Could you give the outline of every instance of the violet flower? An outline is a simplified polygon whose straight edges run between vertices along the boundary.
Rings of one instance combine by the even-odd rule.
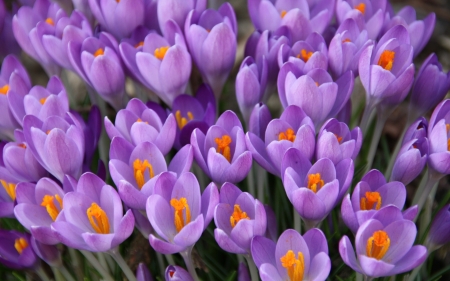
[[[344,236],[340,241],[339,246],[340,255],[344,262],[354,270],[369,277],[377,277],[390,276],[405,272],[417,267],[424,262],[427,256],[427,251],[425,247],[420,245],[413,246],[416,237],[417,231],[415,224],[409,220],[404,220],[401,211],[395,206],[388,206],[382,209],[369,220],[360,226],[356,234],[355,240],[356,256],[352,245],[348,237]]]
[[[130,209],[124,215],[121,200],[114,188],[108,185],[102,180],[92,173],[86,173],[81,176],[75,191],[67,193],[64,197],[64,208],[59,215],[57,219],[51,226],[52,230],[56,232],[57,238],[64,244],[75,249],[86,250],[94,252],[103,252],[108,251],[116,247],[120,244],[132,234],[134,227],[134,218]]]
[[[151,246],[158,252],[165,254],[170,254],[182,252],[187,250],[195,244],[212,219],[214,209],[219,201],[218,189],[214,183],[209,184],[201,196],[200,191],[200,186],[194,174],[188,172],[181,174],[178,179],[173,173],[163,173],[156,182],[153,195],[148,198],[146,206],[147,215],[153,228],[160,238],[150,234],[149,238]]]
[[[255,135],[259,138],[261,139],[265,138],[265,132],[269,122],[273,119],[272,118],[270,111],[266,105],[262,103],[257,103],[254,107],[250,116],[248,132],[250,132]]]
[[[59,250],[56,245],[50,245],[42,243],[36,240],[34,236],[32,236],[30,240],[33,250],[37,256],[43,260],[52,267],[60,267],[62,264],[61,252]]]
[[[190,1],[176,0],[167,0],[161,2],[157,4],[157,16],[162,32],[166,37],[168,32],[171,32],[166,30],[166,23],[172,19],[180,28],[183,28],[189,13],[193,10],[198,13],[202,13],[206,9],[207,5],[207,0],[194,0]]]
[[[1,183],[0,190],[0,218],[7,217],[14,218],[14,208],[16,197],[16,185],[20,182],[18,178],[13,177],[9,171],[4,166],[0,166],[0,185]]]
[[[399,181],[406,185],[413,181],[422,171],[426,164],[429,152],[429,141],[425,136],[424,138],[412,140],[406,143],[401,147],[394,164],[390,181]]]
[[[259,200],[254,199],[252,195],[246,192],[242,192],[238,187],[230,183],[226,183],[221,187],[220,194],[220,202],[215,209],[214,214],[214,220],[216,227],[214,234],[215,239],[219,246],[224,250],[231,253],[242,254],[250,254],[250,244],[253,237],[258,236],[263,236],[266,231],[267,221],[264,206]]]
[[[429,231],[427,238],[427,245],[433,250],[437,249],[442,246],[450,242],[450,206],[448,203],[440,210],[434,218]]]
[[[267,129],[263,133],[264,137],[262,139],[250,131],[246,135],[246,142],[247,146],[252,153],[252,156],[259,165],[271,173],[279,177],[281,176],[281,168],[283,156],[288,149],[292,147],[300,151],[307,159],[311,160],[314,154],[315,148],[315,131],[313,122],[305,113],[302,109],[292,104],[286,108],[279,119],[274,119],[267,125]]]
[[[237,183],[245,178],[250,170],[252,163],[252,156],[250,151],[248,151],[245,142],[245,137],[242,126],[238,118],[234,112],[227,110],[218,119],[216,123],[207,131],[206,135],[199,129],[195,129],[191,136],[191,143],[194,150],[194,156],[197,163],[200,167],[218,186],[226,182]]]
[[[187,17],[184,30],[188,46],[193,59],[203,77],[203,81],[211,86],[217,100],[219,98],[227,78],[234,65],[236,55],[237,41],[237,26],[236,15],[230,3],[226,2],[217,11],[210,9],[200,12],[196,10],[192,10]]]
[[[352,232],[356,233],[360,225],[373,217],[378,211],[384,207],[392,205],[401,210],[403,209],[406,199],[406,187],[400,182],[396,181],[387,183],[382,173],[377,170],[370,170],[355,187],[351,196],[348,193],[342,202],[341,208],[341,212],[344,223],[349,227]],[[403,213],[403,219],[413,220],[417,213],[417,206],[413,206]]]
[[[242,262],[239,263],[238,271],[238,275],[237,280],[240,281],[251,281],[251,279],[247,266]]]
[[[183,268],[179,266],[174,265],[170,265],[166,268],[165,275],[165,280],[168,281],[192,281],[194,280],[188,272]]]
[[[30,235],[26,233],[21,233],[17,231],[9,231],[0,229],[0,262],[6,266],[13,269],[27,269],[34,268],[37,264],[39,262],[36,255],[33,250],[30,243]]]
[[[110,121],[108,117],[105,117],[105,129],[111,139],[115,137],[122,137],[135,146],[136,146],[146,141],[154,143],[163,154],[165,155],[171,150],[175,140],[176,132],[176,119],[171,113],[166,120],[161,120],[157,113],[148,107],[140,99],[134,98],[129,101],[125,109],[120,110],[117,114],[115,120],[115,125]]]
[[[140,210],[144,210],[146,202],[148,197],[153,194],[155,184],[160,174],[167,171],[173,172],[177,175],[189,171],[193,160],[193,150],[191,145],[186,145],[174,156],[168,168],[163,155],[155,144],[148,142],[143,142],[135,147],[121,137],[115,137],[111,143],[109,167],[112,179],[118,188],[119,195],[126,205],[131,208]]]
[[[331,266],[331,262],[328,253],[328,247],[326,238],[321,230],[315,228],[306,232],[303,236],[293,229],[286,229],[280,236],[276,244],[271,240],[264,237],[258,236],[253,239],[251,245],[251,253],[257,267],[258,267],[260,276],[263,281],[288,280],[326,280],[330,272]]]
[[[138,267],[136,271],[136,277],[137,281],[153,281],[152,274],[151,276],[150,272],[144,263],[139,263]]]
[[[430,119],[428,130],[429,148],[429,153],[428,162],[429,168],[431,168],[433,173],[440,178],[445,175],[450,174],[450,153],[449,149],[450,147],[450,137],[448,129],[450,122],[450,100],[446,99],[437,105]]]

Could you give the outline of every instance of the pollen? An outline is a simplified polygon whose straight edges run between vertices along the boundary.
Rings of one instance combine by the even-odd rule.
[[[26,147],[28,146],[24,143],[20,143],[19,145],[18,143],[18,147],[20,147],[24,149],[28,148]]]
[[[7,84],[4,85],[4,86],[0,88],[0,94],[6,95],[9,89],[9,85]]]
[[[100,48],[96,50],[94,54],[94,57],[98,57],[99,56],[104,55],[104,50],[101,48]]]
[[[385,50],[381,55],[378,62],[378,65],[389,71],[392,69],[394,61],[395,55],[395,51]]]
[[[355,9],[359,11],[363,14],[365,14],[366,5],[363,3],[361,3],[357,5],[356,4]]]
[[[87,210],[87,216],[92,227],[96,233],[103,234],[109,234],[110,232],[110,226],[108,217],[104,210],[98,205],[96,203],[92,203],[90,207]]]
[[[15,241],[14,246],[16,250],[19,254],[23,254],[21,253],[28,247],[28,243],[26,239],[22,237],[15,239]]]
[[[191,215],[189,205],[186,198],[182,196],[179,200],[173,197],[170,201],[170,205],[174,208],[175,212],[174,217],[174,222],[177,232],[180,232],[184,226],[191,222]],[[183,216],[183,212],[184,210],[184,214]]]
[[[154,171],[152,166],[148,161],[148,160],[141,161],[140,159],[137,159],[133,162],[134,176],[137,184],[140,190],[142,188],[145,182],[145,171],[148,170],[148,175],[150,179],[154,177]]]
[[[234,207],[234,211],[230,217],[230,223],[232,227],[233,229],[239,221],[243,219],[250,219],[248,216],[246,212],[243,212],[238,204],[235,204]]]
[[[2,185],[6,192],[8,194],[12,201],[14,201],[16,198],[16,184],[6,182],[5,180],[0,180],[1,185]]]
[[[190,121],[194,119],[192,112],[188,111],[187,116],[187,118],[182,116],[181,111],[179,110],[177,110],[175,114],[176,119],[178,126],[180,130]]]
[[[45,103],[47,99],[47,97],[45,98],[41,98],[39,101],[42,105],[45,104]]]
[[[339,136],[336,134],[334,134],[339,143],[342,143],[343,137]]]
[[[143,47],[144,43],[143,41],[138,42],[140,43],[135,44],[134,48],[135,47],[136,48]]]
[[[139,118],[135,121],[139,123],[142,122],[144,121],[140,118]],[[148,124],[148,123],[146,120],[144,123]]]
[[[161,60],[165,57],[167,50],[168,52],[169,46],[165,46],[163,47],[162,47],[155,49],[154,54],[154,56],[160,60]]]
[[[366,247],[366,253],[368,257],[374,258],[378,260],[382,259],[388,250],[390,245],[390,239],[388,235],[385,231],[379,230],[380,231],[375,231],[372,236],[368,239]]]
[[[52,219],[54,222],[56,219],[63,207],[63,203],[62,199],[59,195],[55,194],[55,196],[45,195],[41,204],[41,206],[45,207],[49,215]],[[59,204],[59,208],[57,208],[57,207],[54,200],[56,200]]]
[[[45,22],[50,25],[54,26],[55,24],[53,20],[52,20],[50,17],[46,19]]]
[[[231,164],[231,154],[230,145],[232,141],[231,137],[228,135],[223,135],[222,138],[215,138],[215,141],[217,145],[217,153],[218,153],[222,154]]]
[[[280,141],[283,140],[287,140],[293,142],[295,141],[296,137],[294,130],[290,128],[288,128],[285,132],[281,132],[278,136],[278,140]]]
[[[300,53],[296,57],[301,59],[305,62],[306,62],[310,59],[313,54],[313,52],[309,51],[309,52],[304,49],[302,49]]]
[[[317,193],[324,185],[325,184],[321,177],[320,173],[315,173],[317,174],[309,174],[308,177],[308,181],[307,188],[311,190],[315,193]]]
[[[347,38],[343,40],[342,39],[342,43],[347,43],[352,41],[348,38]]]
[[[381,207],[382,199],[379,193],[380,192],[366,192],[365,195],[365,197],[361,198],[360,203],[360,209],[363,210],[372,210],[374,207],[375,205],[375,210],[379,210]]]
[[[286,16],[287,12],[286,10],[282,10],[280,14],[281,18],[284,18]]]
[[[296,259],[294,252],[292,250],[288,250],[285,255],[280,258],[281,264],[284,268],[286,268],[288,276],[290,281],[302,281],[303,279],[305,267],[304,258],[302,252],[298,252],[297,257]]]

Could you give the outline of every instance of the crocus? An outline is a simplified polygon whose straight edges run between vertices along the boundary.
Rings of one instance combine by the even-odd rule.
[[[147,215],[153,228],[160,238],[150,234],[149,238],[151,246],[158,252],[165,254],[171,254],[181,252],[186,250],[194,245],[213,218],[214,207],[218,204],[219,200],[218,190],[215,184],[211,183],[201,195],[200,192],[200,186],[194,174],[189,172],[181,174],[178,179],[173,173],[163,173],[158,179],[155,185],[154,192],[147,200],[146,209]]]
[[[250,116],[248,132],[250,132],[254,134],[261,139],[265,138],[265,132],[269,122],[273,119],[272,118],[270,111],[266,105],[262,103],[257,103],[254,107]]]
[[[234,112],[227,110],[218,119],[216,123],[207,131],[206,135],[199,129],[194,130],[191,136],[191,143],[193,147],[195,160],[202,170],[219,186],[225,182],[236,183],[244,179],[250,170],[252,163],[252,156],[250,151],[248,151],[245,142],[245,136],[240,121]]]
[[[166,269],[165,274],[165,280],[168,281],[193,281],[193,279],[189,273],[183,268],[178,266],[173,265],[169,265]]]
[[[301,152],[308,159],[312,159],[315,148],[315,131],[313,122],[305,113],[302,109],[294,105],[287,107],[282,114],[279,119],[272,120],[267,126],[262,139],[250,131],[246,135],[246,142],[247,146],[252,153],[252,156],[259,165],[274,175],[281,176],[281,165],[284,154],[289,148],[293,147]]]
[[[5,217],[9,217],[14,218],[14,208],[16,197],[16,186],[19,182],[19,179],[15,178],[4,166],[0,166],[0,185],[1,183],[0,190],[0,218]]]
[[[263,236],[266,231],[267,221],[264,206],[259,200],[253,198],[251,194],[242,191],[234,185],[230,183],[226,183],[221,187],[220,196],[220,202],[215,209],[214,214],[214,221],[217,228],[213,231],[216,241],[222,249],[228,252],[239,254],[250,254],[250,244],[253,237],[258,236]]]
[[[447,99],[438,104],[433,113],[430,119],[428,130],[428,136],[430,148],[429,153],[428,163],[429,167],[441,177],[445,175],[450,173],[450,165],[448,165],[450,158],[449,143],[450,145],[449,137],[449,133],[447,129],[450,123],[450,117],[448,113],[450,112],[450,100]]]
[[[258,236],[252,240],[251,249],[252,256],[255,263],[259,270],[260,277],[264,281],[293,280],[326,280],[330,272],[331,266],[331,262],[328,253],[328,247],[326,238],[321,230],[315,228],[306,232],[303,236],[293,229],[288,229],[283,232],[276,243],[271,240],[264,237]]]
[[[32,248],[30,243],[30,235],[26,233],[22,233],[15,231],[0,230],[0,263],[1,263],[10,268],[17,269],[29,269],[34,267],[37,265],[38,261],[37,257]]]
[[[360,226],[356,234],[355,241],[356,255],[353,247],[348,237],[344,236],[340,241],[339,246],[340,255],[344,262],[354,270],[369,277],[377,277],[390,276],[409,271],[423,263],[427,255],[427,251],[425,247],[420,245],[413,246],[416,237],[417,231],[415,224],[409,220],[404,220],[401,211],[395,206],[389,206],[382,209],[369,220]]]
[[[238,281],[250,281],[251,279],[247,266],[246,267],[245,263],[241,262],[239,265],[238,270]]]
[[[424,137],[424,138],[412,140],[406,143],[401,147],[394,164],[390,181],[400,181],[406,185],[413,181],[422,171],[427,161],[429,150],[429,143],[428,139]]]
[[[170,31],[167,31],[165,26],[168,21],[173,20],[179,27],[183,28],[185,23],[188,15],[190,11],[195,10],[196,12],[201,13],[206,9],[207,4],[207,0],[194,0],[190,1],[176,0],[167,0],[161,2],[157,4],[157,17],[163,34],[165,35]]]
[[[125,139],[135,146],[136,146],[146,141],[154,143],[163,154],[167,154],[171,150],[175,140],[176,132],[176,119],[171,113],[166,120],[161,120],[157,113],[145,105],[140,99],[134,98],[128,102],[126,108],[119,111],[115,119],[115,125],[105,116],[105,129],[111,139],[115,137],[121,137]]]
[[[427,239],[427,243],[432,250],[436,249],[450,242],[450,205],[447,204],[438,212],[434,219],[429,232]]]
[[[38,241],[32,236],[30,240],[33,250],[37,256],[43,260],[48,264],[53,267],[58,267],[62,265],[61,253],[57,247],[58,246],[44,244]]]
[[[356,186],[351,196],[348,193],[342,202],[341,208],[341,212],[344,222],[354,234],[358,231],[359,226],[374,216],[383,207],[392,205],[401,210],[403,209],[406,199],[406,188],[401,182],[395,181],[387,183],[382,173],[377,170],[372,170],[366,174]],[[417,212],[417,208],[415,206],[405,211],[403,215],[405,219],[413,220]]]
[[[69,192],[63,197],[64,207],[57,219],[51,226],[52,230],[56,232],[58,239],[64,244],[75,249],[86,250],[94,252],[103,252],[108,251],[116,247],[132,234],[134,227],[134,218],[130,209],[124,215],[121,200],[114,188],[108,185],[102,180],[92,173],[85,173],[80,178],[75,192]]]
[[[230,3],[226,2],[217,11],[209,9],[201,13],[192,9],[187,18],[184,28],[187,43],[193,59],[203,77],[203,81],[209,84],[213,90],[217,99],[219,98],[223,87],[235,61],[237,44],[237,28],[236,15]]]
[[[136,273],[136,277],[137,281],[153,281],[152,274],[151,276],[150,272],[144,263],[139,263]]]

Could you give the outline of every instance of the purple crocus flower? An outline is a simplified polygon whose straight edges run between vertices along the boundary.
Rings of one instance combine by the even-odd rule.
[[[359,127],[355,127],[351,132],[346,124],[335,119],[329,119],[322,127],[319,132],[316,147],[316,159],[324,158],[328,158],[333,161],[334,164],[337,164],[344,159],[350,158],[355,160],[358,154],[362,144],[362,133]]]
[[[200,186],[194,174],[187,172],[182,174],[178,178],[172,173],[163,173],[156,182],[153,195],[148,198],[146,206],[147,215],[153,228],[160,238],[150,234],[149,238],[151,246],[158,252],[165,254],[171,254],[184,251],[193,246],[198,240],[212,219],[214,210],[219,201],[219,195],[217,187],[214,183],[209,184],[201,196],[200,191]]]
[[[86,250],[94,252],[103,252],[108,251],[116,247],[132,234],[134,227],[134,217],[130,209],[123,216],[123,207],[119,196],[113,187],[109,186],[105,182],[95,175],[91,173],[86,173],[81,176],[75,191],[67,193],[64,197],[64,208],[60,213],[56,221],[51,226],[52,230],[56,232],[57,238],[64,244],[75,249]]]
[[[450,100],[446,99],[437,105],[430,119],[428,130],[429,148],[428,164],[432,171],[439,174],[439,178],[446,174],[450,174],[450,153],[450,141],[450,137],[448,128],[450,127]]]
[[[23,50],[42,65],[49,76],[60,74],[61,69],[54,59],[48,54],[43,45],[42,39],[45,34],[55,34],[56,30],[55,23],[58,23],[60,19],[68,17],[65,12],[57,3],[52,3],[47,0],[36,0],[33,6],[33,8],[25,6],[21,7],[13,19],[13,30],[15,38]]]
[[[163,34],[166,35],[171,31],[167,31],[165,26],[168,21],[172,20],[181,28],[183,28],[189,13],[193,10],[199,13],[201,13],[206,9],[207,5],[207,0],[194,0],[190,1],[176,0],[167,0],[161,2],[157,4],[157,17]]]
[[[436,17],[435,13],[430,13],[425,19],[421,20],[416,20],[416,12],[414,8],[410,6],[404,6],[395,16],[391,16],[390,12],[385,14],[384,26],[383,30],[386,31],[392,27],[396,25],[402,25],[407,28],[411,38],[411,44],[414,50],[414,57],[416,57],[422,50],[428,42],[433,32],[435,25]]]
[[[32,115],[26,115],[23,122],[24,126],[24,136],[27,144],[30,148],[34,156],[43,167],[62,182],[65,174],[77,178],[81,175],[83,159],[85,151],[85,140],[82,126],[72,114],[66,113],[65,118],[54,116],[49,117],[43,121]]]
[[[288,280],[326,280],[330,272],[331,266],[331,262],[328,253],[328,247],[326,238],[321,230],[315,228],[306,232],[303,236],[293,229],[288,229],[283,232],[276,243],[271,240],[261,236],[258,236],[253,239],[251,245],[251,252],[254,261],[259,270],[260,276],[263,281]]]
[[[251,281],[251,279],[247,266],[246,267],[245,263],[241,262],[239,265],[238,270],[238,275],[237,280],[240,281]]]
[[[250,170],[252,163],[252,156],[250,151],[248,151],[245,142],[245,137],[242,126],[238,118],[234,112],[227,110],[218,119],[216,123],[207,131],[206,135],[199,129],[195,129],[191,136],[191,143],[194,150],[194,156],[197,163],[204,172],[219,186],[225,182],[236,183],[244,179]]]
[[[89,0],[89,5],[94,16],[102,27],[107,31],[119,39],[121,38],[128,37],[136,27],[143,24],[144,20],[144,0],[124,0],[104,2],[97,0]]]
[[[167,21],[166,26],[167,34],[165,38],[155,33],[151,33],[146,36],[143,42],[142,51],[137,51],[131,48],[122,48],[122,56],[133,62],[127,66],[134,65],[133,56],[140,74],[145,85],[158,95],[167,105],[171,106],[174,99],[185,91],[191,72],[192,65],[191,61],[191,57],[187,49],[182,32],[174,21]],[[134,68],[129,71],[136,72]],[[172,74],[177,72],[177,76]]]
[[[120,137],[115,137],[111,143],[109,169],[113,180],[118,188],[119,194],[126,205],[131,208],[140,210],[144,210],[147,198],[153,194],[155,184],[160,174],[167,171],[173,172],[177,175],[189,171],[193,160],[193,150],[191,145],[187,145],[181,149],[174,157],[168,168],[163,155],[155,144],[148,142],[144,142],[134,147],[127,141]]]
[[[230,183],[226,183],[221,187],[220,196],[220,202],[215,209],[214,214],[214,221],[217,228],[214,231],[215,240],[224,251],[239,254],[250,254],[250,244],[253,237],[258,236],[262,236],[266,233],[267,220],[264,206],[259,200],[254,199],[252,195],[246,192],[242,192],[238,187]]]
[[[18,9],[17,5],[13,7],[11,11],[6,11],[5,17],[2,17],[0,21],[3,26],[0,32],[0,38],[1,42],[5,42],[0,46],[0,58],[4,58],[10,55],[20,56],[22,50],[16,40],[13,31],[12,24],[12,20]]]
[[[360,226],[356,234],[355,240],[356,256],[352,245],[348,237],[344,236],[340,241],[339,246],[340,255],[344,262],[354,270],[369,277],[377,277],[390,276],[409,271],[423,263],[427,256],[427,251],[425,247],[420,245],[413,246],[416,237],[417,231],[415,224],[409,220],[404,220],[401,211],[395,206],[388,206],[382,209],[369,220]]]
[[[402,145],[414,139],[418,139],[427,138],[428,136],[428,122],[426,118],[424,117],[420,117],[413,123],[412,123],[406,131],[402,141]]]
[[[358,76],[358,65],[360,56],[362,52],[372,41],[368,39],[368,34],[366,29],[360,30],[355,20],[350,18],[343,21],[336,32],[336,34],[331,41],[328,51],[329,67],[333,77],[337,78],[344,74],[346,71],[350,70]]]
[[[6,266],[13,269],[27,269],[35,267],[37,265],[38,261],[37,257],[32,248],[30,243],[30,235],[26,233],[21,233],[17,231],[9,231],[0,229],[0,262]]]
[[[48,264],[53,267],[58,267],[62,265],[61,253],[57,247],[56,245],[50,245],[44,244],[38,241],[32,236],[30,240],[33,250],[37,256],[43,260]]]
[[[390,181],[400,181],[406,185],[413,181],[422,171],[427,161],[429,150],[429,143],[427,138],[425,137],[418,139],[414,139],[406,143],[401,147],[394,164]]]
[[[306,115],[302,109],[292,104],[286,108],[279,119],[272,120],[267,126],[263,139],[250,131],[246,135],[246,142],[247,146],[252,153],[252,156],[259,165],[271,173],[279,177],[281,176],[281,167],[284,154],[288,149],[292,147],[300,151],[307,159],[311,160],[313,156],[315,148],[315,134],[314,125],[311,119]]]
[[[42,178],[36,184],[24,182],[17,185],[16,192],[16,196],[17,204],[14,209],[14,212],[18,221],[27,229],[31,232],[34,238],[43,243],[53,245],[59,243],[58,239],[51,229],[51,225],[58,217],[63,209],[63,199],[66,192],[59,185],[49,178]]]
[[[257,103],[254,107],[249,120],[249,125],[248,132],[250,132],[254,134],[261,139],[265,138],[265,132],[269,122],[273,119],[272,118],[270,111],[266,105],[262,103]]]
[[[447,204],[438,212],[434,219],[429,232],[427,239],[427,243],[430,248],[434,250],[450,242],[450,205]]]
[[[13,177],[9,171],[4,166],[0,166],[0,185],[1,183],[0,190],[0,218],[4,217],[8,217],[13,218],[14,216],[14,208],[16,197],[16,185],[20,182],[18,178]]]
[[[81,42],[75,41],[70,41],[68,46],[68,56],[73,68],[78,75],[104,99],[109,103],[117,110],[123,107],[125,77],[120,58],[118,44],[115,38],[111,35],[105,32],[98,33],[98,38],[94,37],[88,37]]]
[[[319,159],[313,166],[310,162],[301,152],[296,149],[291,148],[285,153],[282,164],[282,175],[283,183],[287,195],[296,210],[308,226],[308,228],[312,228],[323,220],[345,194],[351,182],[354,170],[354,165],[352,160],[347,158],[343,160],[336,165],[328,158]]]
[[[139,263],[136,273],[136,277],[137,281],[152,281],[154,280],[148,269],[144,263]]]
[[[406,200],[406,187],[400,182],[396,181],[387,183],[382,173],[377,170],[372,170],[366,174],[356,186],[352,195],[348,194],[344,199],[341,206],[341,212],[344,222],[350,229],[354,233],[356,233],[360,225],[373,217],[382,207],[393,205],[402,210]],[[414,220],[418,208],[414,206],[404,212],[403,215],[404,219]]]
[[[236,15],[230,3],[226,2],[217,10],[208,9],[201,13],[192,9],[187,18],[184,28],[187,43],[193,59],[203,77],[203,81],[211,86],[217,99],[219,98],[227,78],[234,65],[236,55],[237,41],[237,26]]]
[[[439,62],[437,56],[433,53],[424,61],[417,74],[412,90],[409,109],[410,119],[414,120],[416,118],[425,114],[442,100],[450,88],[450,71],[446,75],[443,71],[442,66]]]
[[[136,146],[146,141],[154,143],[164,155],[168,153],[171,150],[175,140],[176,132],[176,119],[171,113],[166,120],[161,120],[157,113],[144,104],[140,99],[134,98],[128,102],[127,107],[118,112],[115,121],[115,125],[105,116],[105,129],[111,139],[115,137],[122,137],[132,144]]]
[[[169,265],[166,269],[165,274],[165,280],[168,281],[192,281],[194,280],[191,276],[184,268],[177,266],[173,265]]]

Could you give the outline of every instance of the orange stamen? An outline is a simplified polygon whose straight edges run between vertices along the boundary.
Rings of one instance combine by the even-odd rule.
[[[231,151],[229,145],[230,145],[232,141],[231,137],[227,135],[223,135],[222,138],[216,138],[215,141],[217,145],[217,153],[221,153],[228,161],[229,162],[231,162]]]
[[[154,171],[152,165],[147,161],[149,160],[144,160],[143,162],[139,159],[137,159],[133,162],[134,176],[137,184],[140,190],[142,188],[145,182],[145,170],[148,169],[149,177],[150,179],[154,177]]]
[[[4,180],[0,180],[1,185],[2,185],[6,192],[12,200],[13,202],[16,198],[16,184],[10,183],[8,183]]]
[[[366,253],[368,257],[374,258],[378,260],[382,259],[388,250],[390,245],[390,239],[388,235],[385,231],[379,230],[380,231],[375,231],[372,236],[368,239],[366,247]]]
[[[20,147],[26,149],[27,147],[25,143],[22,143],[17,145]]]
[[[155,49],[154,54],[154,56],[160,60],[162,60],[165,56],[165,55],[169,48],[169,46],[165,46],[163,47],[162,47]]]
[[[395,52],[394,51],[386,50],[384,50],[379,59],[378,64],[379,65],[385,69],[389,71],[392,69],[395,56]]]
[[[104,54],[104,50],[101,48],[100,48],[96,50],[94,54],[94,57],[97,57]]]
[[[62,199],[59,195],[55,194],[55,196],[45,195],[41,204],[41,206],[45,207],[52,220],[55,221],[60,212],[61,209],[62,211],[63,205]],[[54,199],[56,199],[59,204],[60,208],[58,209],[55,204]]]
[[[287,12],[286,10],[282,10],[280,14],[281,18],[284,18],[286,16]]]
[[[91,225],[95,232],[101,234],[108,234],[110,233],[110,229],[109,220],[107,215],[103,209],[95,203],[92,203],[90,207],[87,210],[87,215]]]
[[[15,240],[14,246],[16,250],[19,254],[22,254],[23,250],[24,250],[28,247],[28,243],[26,239],[21,237],[16,239]]]
[[[342,43],[347,43],[352,41],[348,38],[347,38],[343,40],[342,39]]]
[[[298,258],[296,260],[294,252],[292,250],[288,250],[286,254],[280,258],[281,263],[284,268],[286,268],[288,277],[290,281],[302,281],[303,279],[305,266],[304,261],[304,257],[301,251],[297,253]]]
[[[288,128],[285,132],[281,132],[278,136],[278,140],[280,141],[283,140],[287,140],[293,142],[295,141],[296,137],[294,130],[290,128]]]
[[[4,86],[0,88],[0,94],[6,95],[9,89],[9,85],[7,84],[4,85]]]
[[[42,105],[45,103],[47,98],[42,98],[39,100]]]
[[[50,18],[48,18],[44,21],[50,25],[54,26],[55,25],[53,20],[49,17]]]
[[[303,60],[305,62],[306,62],[310,59],[313,54],[313,52],[308,52],[304,49],[302,49],[300,53],[300,54],[297,55],[297,58],[299,58]]]
[[[308,177],[308,181],[307,188],[312,190],[315,193],[317,193],[324,185],[325,184],[321,177],[320,173],[315,173],[317,174],[309,174]]]
[[[234,207],[234,211],[230,217],[230,223],[232,227],[233,229],[239,221],[243,219],[250,219],[247,214],[246,212],[243,212],[238,204],[235,204]]]
[[[184,226],[191,222],[191,218],[190,209],[186,198],[185,197],[181,197],[178,201],[176,198],[172,198],[170,202],[171,206],[175,209],[174,219],[174,223],[178,233],[179,232],[180,232]],[[185,210],[185,218],[183,215],[183,210]]]
[[[136,48],[142,47],[144,44],[144,43],[145,42],[141,41],[134,46]]]
[[[334,134],[337,139],[339,143],[342,143],[343,137],[341,137],[336,134]]]
[[[358,4],[356,7],[355,5],[355,9],[359,11],[363,14],[365,14],[365,10],[366,6],[364,3],[362,3]]]
[[[375,204],[376,204],[375,209],[378,210],[380,209],[382,201],[382,199],[379,193],[380,192],[366,192],[365,195],[365,197],[361,198],[360,203],[360,209],[363,210],[372,210]]]
[[[194,118],[193,114],[189,111],[187,114],[187,118],[183,117],[182,116],[180,110],[177,110],[175,114],[175,115],[179,129],[181,130],[188,122],[194,119]]]

